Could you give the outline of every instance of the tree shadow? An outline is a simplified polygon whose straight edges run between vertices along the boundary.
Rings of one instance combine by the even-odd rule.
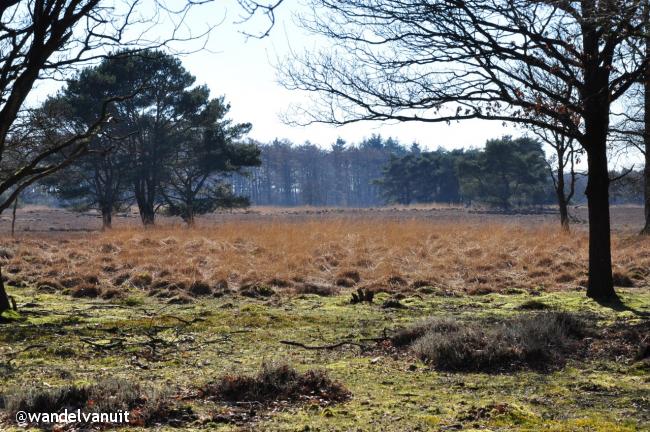
[[[627,305],[622,301],[620,297],[616,296],[608,299],[594,299],[601,307],[605,307],[617,312],[623,312],[628,311],[639,317],[646,318],[650,318],[650,312],[642,311],[631,307]]]

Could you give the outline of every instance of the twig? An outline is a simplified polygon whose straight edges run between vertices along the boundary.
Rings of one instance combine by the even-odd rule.
[[[350,341],[342,341],[331,345],[313,346],[309,346],[299,342],[293,341],[287,341],[281,340],[283,341],[278,341],[282,344],[299,347],[309,350],[332,350],[340,347],[346,345],[351,345],[356,346],[364,350],[367,349],[367,346],[356,342]]]

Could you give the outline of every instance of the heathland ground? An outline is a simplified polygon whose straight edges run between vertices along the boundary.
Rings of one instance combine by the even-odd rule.
[[[255,209],[206,217],[190,230],[170,219],[151,229],[140,229],[133,214],[117,218],[115,230],[100,233],[97,215],[29,207],[18,212],[16,236],[9,236],[7,216],[0,220],[3,276],[20,314],[8,314],[0,326],[1,430],[17,427],[11,417],[17,409],[108,408],[127,407],[136,414],[126,429],[159,428],[246,430],[509,430],[589,431],[646,430],[650,427],[650,240],[635,234],[643,214],[639,208],[614,207],[613,258],[621,303],[600,305],[585,297],[587,238],[579,208],[572,233],[561,232],[553,214],[506,215],[443,207],[361,210],[311,209]]]

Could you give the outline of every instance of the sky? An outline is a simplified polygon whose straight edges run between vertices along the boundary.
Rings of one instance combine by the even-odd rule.
[[[310,103],[306,95],[299,92],[286,90],[277,81],[275,65],[287,58],[292,53],[321,47],[322,43],[304,32],[295,22],[295,1],[278,10],[276,25],[268,37],[261,39],[248,37],[241,32],[255,32],[265,28],[267,23],[262,20],[240,24],[241,11],[234,0],[226,0],[210,6],[209,10],[215,13],[210,19],[223,19],[222,24],[213,30],[205,51],[193,53],[182,58],[184,64],[197,78],[197,82],[207,84],[215,95],[224,94],[232,106],[231,115],[237,121],[247,121],[253,124],[250,137],[263,142],[271,141],[276,138],[286,138],[296,143],[308,141],[327,148],[340,137],[351,143],[356,143],[373,134],[380,134],[385,137],[393,136],[406,145],[416,142],[424,148],[434,149],[440,147],[451,149],[463,147],[481,147],[487,139],[498,137],[505,134],[522,135],[520,131],[511,126],[504,128],[500,122],[482,121],[478,120],[448,125],[440,124],[366,122],[337,127],[319,124],[300,127],[286,125],[281,118],[291,103]],[[193,16],[190,22],[199,29],[205,26],[206,16]]]

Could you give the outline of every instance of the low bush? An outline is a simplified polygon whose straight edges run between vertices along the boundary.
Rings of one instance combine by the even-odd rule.
[[[101,288],[96,285],[87,283],[82,283],[81,285],[77,286],[70,291],[70,293],[73,297],[80,298],[85,297],[90,298],[94,298],[99,297],[102,293]]]
[[[470,323],[446,320],[430,320],[419,323],[412,327],[399,332],[391,339],[395,346],[410,346],[413,352],[423,361],[440,370],[457,371],[506,371],[527,367],[535,369],[551,369],[564,364],[566,356],[576,342],[585,335],[584,323],[571,314],[558,312],[532,314],[492,323],[481,321]]]
[[[290,366],[285,364],[271,364],[265,363],[259,373],[255,376],[245,375],[226,375],[202,388],[203,395],[215,400],[234,402],[255,402],[266,404],[277,401],[290,401],[294,402],[311,400],[326,404],[345,401],[350,397],[349,391],[341,384],[332,380],[322,371],[310,370],[304,373],[300,373]]]
[[[270,287],[266,285],[258,283],[252,283],[248,284],[245,284],[241,286],[239,291],[240,295],[247,297],[254,298],[265,297],[269,297],[275,294],[275,291]]]
[[[150,425],[158,423],[165,423],[174,418],[173,409],[169,395],[156,389],[146,388],[135,382],[117,379],[105,379],[93,385],[85,386],[69,386],[51,389],[43,389],[33,388],[15,391],[4,397],[4,406],[12,419],[18,411],[48,413],[59,413],[65,410],[72,411],[79,409],[87,413],[117,413],[121,411],[130,411],[129,422],[133,425]]]
[[[296,294],[312,294],[325,297],[326,296],[330,296],[338,294],[340,290],[336,287],[328,285],[305,282],[297,285],[293,288]]]

